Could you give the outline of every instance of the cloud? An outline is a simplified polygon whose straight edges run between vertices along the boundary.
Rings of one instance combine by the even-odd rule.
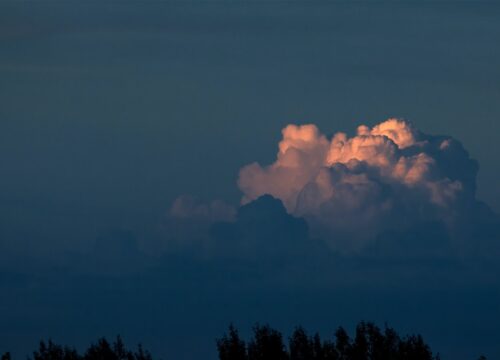
[[[169,216],[180,219],[201,219],[211,221],[229,221],[234,219],[236,210],[230,205],[220,200],[215,200],[207,204],[201,202],[189,195],[183,195],[176,198],[169,211]]]
[[[327,239],[331,248],[343,252],[354,252],[366,249],[392,234],[414,231],[418,227],[431,229],[432,234],[444,226],[452,247],[457,247],[463,237],[460,233],[466,221],[470,233],[480,236],[485,223],[497,223],[496,218],[489,208],[477,201],[475,196],[478,165],[469,155],[460,142],[448,136],[436,136],[423,133],[406,120],[390,119],[370,128],[361,124],[353,137],[339,131],[331,137],[324,136],[315,125],[288,125],[283,130],[276,161],[265,167],[255,162],[240,169],[238,184],[243,193],[242,203],[246,204],[265,194],[269,194],[281,200],[290,214],[306,218],[314,235]]]
[[[207,256],[214,252],[210,249],[209,238],[209,230],[212,225],[217,222],[230,222],[235,220],[236,216],[236,209],[230,205],[221,200],[214,200],[209,203],[205,203],[194,197],[189,195],[181,195],[175,199],[160,226],[158,238],[154,245],[154,252],[163,253],[190,252],[200,256]]]
[[[214,223],[210,230],[210,236],[213,249],[220,255],[248,259],[256,259],[260,261],[266,258],[274,260],[279,259],[286,260],[302,258],[316,246],[309,238],[306,220],[288,214],[281,201],[269,195],[263,195],[254,201],[242,206],[238,210],[235,221]]]

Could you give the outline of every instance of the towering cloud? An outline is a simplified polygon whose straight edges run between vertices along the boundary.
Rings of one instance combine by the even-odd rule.
[[[306,218],[315,234],[327,238],[333,248],[344,251],[360,250],[373,243],[381,234],[413,228],[418,224],[442,223],[452,234],[465,216],[472,215],[480,206],[475,197],[477,164],[458,141],[448,136],[435,136],[422,133],[406,120],[390,119],[371,128],[363,125],[358,127],[356,135],[352,137],[340,132],[329,138],[321,133],[315,125],[288,125],[283,130],[276,161],[267,167],[254,163],[241,168],[238,184],[244,195],[242,202],[247,203],[265,194],[270,194],[282,201],[289,213]]]

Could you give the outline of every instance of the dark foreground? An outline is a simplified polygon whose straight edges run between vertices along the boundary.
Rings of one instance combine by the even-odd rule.
[[[281,333],[267,325],[263,326],[258,325],[254,327],[252,337],[247,341],[241,338],[237,330],[233,326],[229,327],[228,332],[216,341],[217,348],[220,360],[440,360],[439,354],[434,354],[420,335],[407,335],[402,337],[393,329],[386,326],[382,329],[371,323],[362,322],[357,326],[352,338],[341,326],[335,333],[333,339],[323,340],[318,333],[311,336],[301,327],[296,328],[292,335],[285,341]],[[41,341],[38,350],[34,351],[28,360],[153,360],[152,355],[139,344],[135,350],[128,350],[121,338],[117,337],[115,341],[111,343],[104,338],[91,345],[81,354],[74,348],[57,344],[51,341]],[[5,352],[0,360],[11,360],[10,352]],[[480,356],[477,360],[486,360],[485,356]]]

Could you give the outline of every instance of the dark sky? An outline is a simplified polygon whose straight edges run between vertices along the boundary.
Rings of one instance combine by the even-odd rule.
[[[113,336],[120,333],[131,342],[141,341],[164,359],[215,358],[214,340],[231,320],[248,332],[254,321],[269,322],[285,331],[300,323],[313,330],[332,333],[337,325],[353,326],[360,319],[387,322],[404,332],[421,332],[443,359],[473,359],[483,352],[492,358],[500,356],[498,322],[500,318],[500,289],[497,251],[485,256],[500,240],[497,223],[490,211],[500,212],[498,141],[500,130],[500,5],[493,2],[443,1],[433,2],[167,1],[5,1],[0,6],[0,351],[11,350],[20,359],[44,336],[80,346],[102,335]],[[361,255],[332,254],[326,259],[308,235],[292,232],[296,220],[265,201],[240,212],[232,226],[206,217],[207,205],[196,205],[200,213],[175,221],[167,215],[176,197],[187,193],[202,204],[218,199],[237,209],[243,194],[237,185],[239,169],[255,160],[264,165],[274,162],[282,128],[290,123],[315,123],[327,136],[340,131],[353,135],[359,124],[372,126],[392,117],[409,119],[422,133],[456,138],[478,164],[477,197],[459,214],[470,227],[460,238],[465,247],[486,237],[489,242],[472,260],[441,249],[438,256],[417,248],[418,257],[399,253],[404,241],[383,256],[368,249]],[[390,236],[390,243],[404,239],[436,238],[456,236],[410,219],[411,227]],[[281,219],[277,228],[260,217],[269,209],[269,218]],[[172,237],[181,238],[182,245],[171,251]],[[476,174],[457,165],[457,172]],[[288,252],[291,237],[298,245]],[[478,199],[488,204],[480,212]],[[300,262],[294,254],[305,253]],[[241,245],[229,243],[236,237]]]

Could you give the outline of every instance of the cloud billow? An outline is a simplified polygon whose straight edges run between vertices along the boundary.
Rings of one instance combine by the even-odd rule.
[[[340,131],[330,138],[321,133],[315,125],[288,125],[282,131],[283,136],[275,162],[264,167],[255,162],[240,169],[238,184],[244,195],[241,202],[248,203],[265,194],[269,194],[281,200],[290,214],[306,218],[314,236],[320,236],[326,240],[332,249],[343,252],[359,251],[373,246],[377,240],[387,238],[387,234],[401,233],[420,227],[424,230],[428,224],[433,229],[443,227],[456,248],[465,219],[469,222],[467,226],[469,233],[479,234],[478,227],[497,220],[488,207],[476,200],[476,178],[479,165],[469,155],[460,142],[448,136],[437,136],[425,134],[406,121],[398,119],[390,119],[371,128],[363,125],[358,127],[356,136],[350,137]]]

